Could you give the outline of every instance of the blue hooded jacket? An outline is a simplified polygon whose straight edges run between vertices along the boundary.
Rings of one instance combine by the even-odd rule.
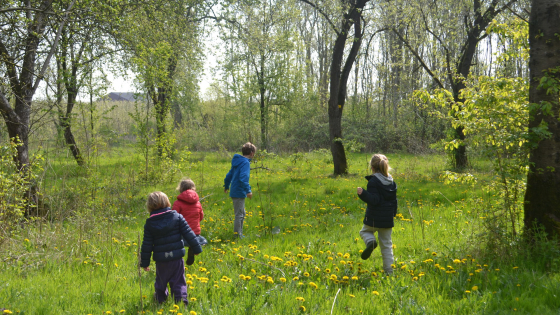
[[[246,195],[251,192],[251,186],[249,185],[250,173],[250,159],[236,153],[233,158],[231,163],[232,165],[230,170],[226,176],[224,182],[224,188],[230,190],[229,196],[233,198],[246,198]]]

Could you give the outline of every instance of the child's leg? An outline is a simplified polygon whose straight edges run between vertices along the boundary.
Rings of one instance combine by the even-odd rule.
[[[169,278],[169,270],[167,267],[167,262],[156,262],[156,278],[154,286],[155,290],[155,297],[158,303],[162,303],[166,301],[168,296],[168,292],[167,285]]]
[[[376,239],[375,238],[374,232],[375,232],[374,228],[365,224],[364,224],[362,229],[359,231],[361,237],[365,243],[366,245],[370,242],[372,242]]]
[[[245,202],[245,198],[232,198],[233,203],[234,207],[235,216],[234,227],[234,232],[237,232],[238,236],[243,236],[243,225],[245,214],[245,210],[244,206]]]
[[[394,262],[393,255],[393,247],[391,235],[392,233],[392,228],[377,228],[378,235],[383,262],[383,268],[386,274],[392,274],[393,270],[391,266]]]
[[[170,274],[169,283],[171,290],[173,296],[176,303],[180,303],[178,302],[182,300],[185,305],[188,305],[187,287],[184,270],[184,264],[183,259],[178,259],[169,262],[169,266],[168,266]]]

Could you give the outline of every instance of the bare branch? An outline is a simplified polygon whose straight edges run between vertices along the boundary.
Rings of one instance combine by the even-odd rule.
[[[45,61],[42,66],[41,70],[38,74],[34,85],[32,90],[34,93],[38,87],[48,66],[49,66],[50,60],[56,49],[56,47],[60,38],[62,30],[68,18],[69,13],[77,0],[73,0],[66,11],[62,20],[59,24],[56,36],[50,51]]]
[[[508,4],[504,5],[505,9],[506,8],[513,14],[517,17],[522,20],[528,24],[529,22],[528,20],[524,18],[512,9],[511,8]]]
[[[442,89],[446,89],[445,88],[443,84],[439,79],[426,64],[415,49],[410,45],[408,41],[403,38],[403,37],[396,29],[392,28],[393,31],[412,53],[415,56],[422,66],[427,72]]]
[[[51,11],[44,10],[35,8],[27,7],[12,7],[14,8],[10,8],[0,9],[0,14],[10,12],[17,11],[36,12],[41,12],[47,14],[55,14],[55,12]]]
[[[306,3],[310,5],[318,11],[327,21],[330,24],[334,31],[337,35],[338,36],[340,32],[339,31],[336,26],[331,20],[326,13],[313,3],[307,0],[298,0],[305,3]]]

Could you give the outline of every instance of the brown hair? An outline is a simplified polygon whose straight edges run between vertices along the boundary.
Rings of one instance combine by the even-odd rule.
[[[243,145],[241,151],[243,156],[244,155],[249,155],[257,150],[256,146],[249,142],[248,142]]]
[[[181,193],[187,190],[196,188],[195,187],[195,185],[193,181],[189,178],[183,178],[177,187],[176,190],[177,190]]]
[[[379,172],[388,178],[389,174],[389,172],[388,174],[390,168],[388,163],[388,159],[385,155],[381,154],[374,154],[371,159],[370,162],[370,166],[374,172]]]
[[[166,194],[160,191],[156,191],[149,194],[147,199],[146,206],[148,211],[151,212],[155,210],[171,206],[170,202]]]

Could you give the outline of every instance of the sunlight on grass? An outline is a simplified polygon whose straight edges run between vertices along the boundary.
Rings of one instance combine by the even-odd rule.
[[[294,162],[288,158],[274,157],[254,163],[251,176],[254,198],[246,202],[245,239],[239,240],[233,236],[233,208],[231,200],[223,191],[223,178],[229,168],[229,158],[210,153],[206,158],[188,163],[177,176],[157,185],[142,183],[131,175],[136,163],[132,155],[111,159],[98,171],[95,195],[83,187],[84,195],[71,195],[82,207],[69,212],[63,221],[54,220],[38,221],[32,226],[23,228],[13,240],[2,246],[3,262],[0,269],[0,301],[5,313],[48,314],[71,312],[78,314],[136,314],[142,311],[156,314],[258,314],[331,313],[370,314],[405,313],[460,314],[523,312],[557,312],[560,304],[553,292],[560,292],[559,261],[551,261],[544,269],[530,268],[532,261],[504,262],[484,255],[476,240],[487,220],[486,209],[492,208],[492,197],[475,188],[463,184],[444,185],[438,176],[445,168],[444,158],[438,156],[420,158],[407,155],[387,155],[395,167],[393,176],[398,184],[399,210],[393,231],[395,272],[391,277],[384,274],[379,250],[375,251],[369,260],[363,261],[358,257],[365,244],[358,238],[366,205],[357,198],[355,187],[364,185],[366,159],[363,154],[350,155],[351,175],[334,179],[320,156],[309,156]],[[159,306],[152,300],[155,268],[147,273],[139,273],[137,267],[138,244],[147,215],[144,205],[146,193],[161,189],[174,201],[176,181],[188,175],[197,185],[206,217],[201,223],[202,233],[210,242],[193,265],[185,268],[190,303],[188,307],[167,302]],[[53,182],[51,189],[62,189],[64,185],[77,187],[85,175],[77,172],[64,183]],[[53,165],[51,177],[56,175],[57,165]]]

